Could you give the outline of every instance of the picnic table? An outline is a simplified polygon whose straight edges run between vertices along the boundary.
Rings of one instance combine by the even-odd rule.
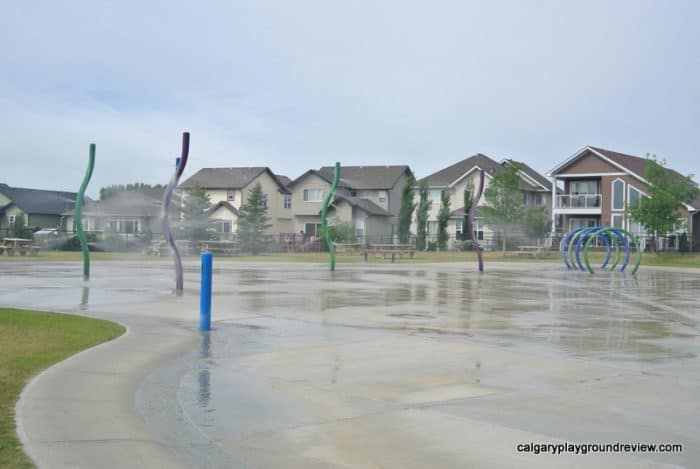
[[[14,256],[17,252],[22,256],[29,254],[33,256],[39,255],[38,254],[40,247],[33,245],[33,241],[31,239],[17,238],[4,238],[0,246],[0,254],[6,251],[8,256]]]
[[[364,251],[365,255],[374,255],[383,259],[384,259],[388,256],[397,255],[401,258],[405,255],[407,255],[412,259],[415,253],[415,246],[408,244],[369,244]]]
[[[238,243],[234,241],[222,241],[205,241],[201,242],[201,251],[208,251],[214,253],[218,253],[226,255],[235,255],[238,250]]]
[[[546,247],[541,245],[533,246],[524,245],[522,246],[518,246],[519,249],[518,254],[520,256],[524,256],[539,257],[543,255],[546,256],[550,253],[549,252]]]
[[[334,243],[335,249],[336,247],[336,252],[341,252],[345,255],[352,255],[361,252],[362,244],[360,243]]]

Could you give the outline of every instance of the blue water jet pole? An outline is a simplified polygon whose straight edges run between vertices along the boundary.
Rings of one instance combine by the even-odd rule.
[[[204,251],[201,255],[201,280],[200,303],[200,320],[199,331],[211,331],[211,308],[213,261],[213,257],[212,253],[208,251]]]

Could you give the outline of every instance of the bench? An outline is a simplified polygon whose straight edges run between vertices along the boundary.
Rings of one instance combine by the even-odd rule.
[[[407,255],[412,259],[415,253],[415,247],[411,245],[387,244],[373,244],[364,249],[364,254],[366,257],[370,255],[384,259],[388,256],[394,256],[398,254],[399,258],[401,258],[405,255]]]
[[[522,256],[539,257],[544,255],[545,257],[549,255],[549,252],[545,246],[518,246],[518,250],[517,255]]]

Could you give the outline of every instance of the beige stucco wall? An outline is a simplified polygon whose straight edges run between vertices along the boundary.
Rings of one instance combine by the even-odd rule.
[[[479,171],[475,170],[466,177],[461,180],[450,189],[444,189],[450,191],[450,212],[464,207],[463,198],[463,192],[470,182],[472,186],[472,197],[475,197],[479,183]],[[441,207],[441,203],[433,202],[428,212],[428,221],[436,221]],[[411,227],[411,232],[416,234],[416,213],[414,210]],[[414,202],[417,206],[420,200],[418,186],[414,192]],[[489,185],[491,178],[488,174],[485,174],[484,183],[484,192]],[[477,207],[486,204],[483,194],[481,198],[478,202]],[[453,228],[452,233],[455,232]]]
[[[292,209],[295,217],[309,215],[318,216],[322,207],[322,202],[305,202],[303,199],[303,193],[305,189],[322,189],[324,198],[330,189],[330,184],[321,178],[313,174],[308,174],[300,181],[295,185],[292,191]]]
[[[205,189],[206,192],[210,199],[210,202],[214,205],[222,201],[226,201],[230,203],[237,209],[240,209],[241,203],[241,190],[235,190],[234,199],[233,201],[228,201],[227,194],[228,196],[228,190],[224,189]]]
[[[16,206],[12,206],[5,210],[4,215],[0,219],[0,228],[6,229],[9,228],[9,216],[13,215],[18,218],[20,215],[25,215],[25,226],[26,224],[26,216],[22,210]]]
[[[224,207],[219,207],[219,208],[210,213],[209,216],[210,219],[223,220],[232,221],[235,225],[238,220],[238,216],[228,209]]]

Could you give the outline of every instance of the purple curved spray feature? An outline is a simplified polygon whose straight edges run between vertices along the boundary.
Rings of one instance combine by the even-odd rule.
[[[469,225],[472,229],[471,238],[472,236],[472,244],[476,252],[478,260],[478,266],[479,272],[483,272],[484,269],[483,264],[483,250],[478,241],[478,238],[474,234],[473,230],[474,224],[474,217],[477,205],[481,198],[483,192],[485,176],[483,170],[480,170],[479,183],[478,189],[474,201],[471,205],[469,212]]]
[[[180,253],[176,245],[174,235],[171,229],[169,219],[169,208],[173,193],[186,166],[188,158],[190,136],[189,132],[184,132],[182,139],[182,148],[181,157],[177,159],[176,169],[164,193],[162,205],[162,228],[165,239],[169,246],[174,258],[176,277],[176,294],[181,295],[183,292],[183,271],[181,257]]]

